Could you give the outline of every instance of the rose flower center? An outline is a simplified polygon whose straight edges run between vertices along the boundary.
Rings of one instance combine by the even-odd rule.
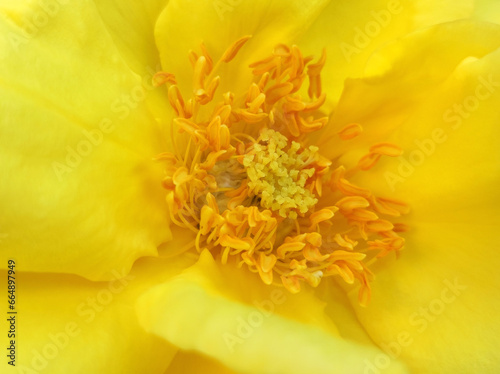
[[[325,52],[315,64],[312,57],[304,57],[297,46],[278,45],[268,58],[251,64],[253,82],[245,92],[225,92],[215,97],[221,78],[214,75],[220,65],[231,62],[250,37],[243,37],[230,46],[215,65],[203,44],[200,54],[191,51],[189,57],[194,70],[192,97],[184,101],[173,74],[160,72],[155,75],[156,85],[167,84],[169,102],[176,115],[171,128],[173,151],[160,154],[156,159],[165,162],[164,189],[171,219],[174,224],[194,232],[196,251],[208,250],[224,264],[231,262],[239,266],[246,266],[267,284],[280,284],[293,293],[299,292],[304,281],[315,288],[324,277],[338,276],[349,284],[360,282],[359,302],[366,306],[370,297],[370,282],[373,276],[368,267],[374,261],[392,252],[398,254],[405,244],[399,233],[407,229],[404,225],[391,222],[395,218],[408,212],[408,206],[400,201],[374,196],[369,189],[357,186],[348,181],[345,168],[323,157],[319,147],[311,143],[311,133],[327,130],[328,118],[320,112],[326,96],[321,87],[321,71],[326,61]],[[403,151],[391,143],[379,143],[372,146],[353,172],[371,169],[382,156],[398,156]],[[338,131],[339,141],[351,139],[362,134],[362,125],[351,124]],[[309,81],[306,99],[303,92],[305,79]]]

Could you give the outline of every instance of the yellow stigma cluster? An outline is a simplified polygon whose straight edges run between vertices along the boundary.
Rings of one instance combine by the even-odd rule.
[[[262,207],[278,212],[281,217],[297,218],[297,210],[304,214],[319,201],[311,191],[306,188],[306,184],[315,175],[315,167],[308,167],[313,160],[318,158],[318,147],[313,146],[303,149],[300,144],[294,141],[289,145],[286,137],[278,132],[267,129],[261,133],[260,142],[253,145],[252,151],[246,154],[243,161],[249,181],[248,185],[250,192],[260,197]]]
[[[176,115],[170,125],[172,149],[156,157],[166,165],[163,186],[172,223],[191,231],[195,236],[192,246],[199,252],[208,250],[223,264],[246,267],[258,275],[265,284],[283,285],[291,293],[299,292],[305,283],[314,288],[326,277],[337,277],[348,284],[359,283],[359,303],[366,305],[370,297],[371,263],[391,253],[400,253],[405,241],[399,234],[408,228],[392,220],[409,211],[405,202],[375,196],[370,190],[351,183],[349,179],[354,173],[368,171],[384,156],[394,157],[401,154],[401,148],[389,143],[379,143],[371,146],[355,167],[346,170],[342,164],[331,169],[332,161],[322,156],[318,146],[305,146],[309,139],[322,139],[323,136],[308,137],[312,132],[331,130],[332,125],[321,109],[326,97],[321,84],[321,72],[326,60],[325,51],[314,64],[310,56],[304,57],[297,46],[277,45],[271,55],[250,65],[252,80],[248,88],[235,92],[220,92],[219,67],[232,61],[251,36],[244,36],[231,45],[217,61],[213,61],[205,46],[201,45],[201,52],[190,51],[189,56],[193,69],[193,87],[190,97],[183,96],[172,73],[160,72],[155,75],[156,85],[168,85],[168,100]],[[360,124],[348,124],[335,130],[339,141],[351,141],[364,133]]]

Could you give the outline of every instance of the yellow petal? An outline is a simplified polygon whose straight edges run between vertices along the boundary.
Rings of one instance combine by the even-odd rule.
[[[454,108],[454,104],[461,104],[467,95],[462,86],[460,72],[455,70],[460,66],[467,66],[470,61],[469,57],[481,58],[500,46],[500,29],[498,25],[465,21],[458,21],[429,28],[411,34],[397,42],[391,43],[372,56],[366,67],[370,75],[363,79],[348,79],[327,131],[331,134],[324,142],[323,152],[332,157],[342,156],[341,163],[348,167],[354,167],[371,146],[378,142],[389,142],[401,147],[406,152],[416,147],[415,142],[425,136],[432,136],[434,130],[455,124],[446,110]],[[351,123],[359,123],[363,129],[363,133],[352,140],[341,142],[335,133]],[[484,80],[490,79],[488,73],[482,78],[478,75],[471,80],[469,90],[474,96],[476,87]],[[398,165],[400,158],[393,159],[383,158],[376,168],[383,169],[388,164]],[[415,114],[417,110],[433,115],[433,120],[421,119]],[[482,97],[491,93],[481,88],[479,93]],[[439,130],[435,131],[434,137],[439,138]],[[370,186],[379,181],[371,179]],[[384,189],[388,185],[383,179]],[[436,125],[437,121],[444,126]]]
[[[165,373],[166,374],[194,374],[198,373],[209,374],[230,374],[237,373],[211,358],[194,352],[178,351]]]
[[[151,69],[160,70],[159,63],[159,57],[154,38],[154,26],[158,16],[168,1],[169,0],[150,0],[146,2],[125,1],[113,0],[95,1],[95,6],[102,21],[113,40],[117,49],[120,54],[132,69],[139,74],[147,74]]]
[[[474,3],[474,18],[485,21],[500,24],[500,3],[488,0],[476,0]]]
[[[165,281],[193,262],[187,258],[180,256],[170,260],[152,259],[139,260],[133,271],[127,275],[116,273],[116,279],[108,282],[92,282],[73,275],[53,274],[16,273],[17,295],[15,309],[17,311],[15,329],[16,365],[12,373],[40,373],[63,374],[79,372],[86,373],[134,374],[139,373],[163,373],[177,352],[177,348],[154,336],[145,332],[138,324],[133,305],[137,297],[153,284]],[[10,323],[5,317],[0,324],[3,332],[9,331]],[[1,337],[2,347],[9,347],[10,340],[5,332]],[[5,355],[0,365],[2,374],[12,372],[3,370],[8,367]],[[6,271],[1,271],[2,289],[6,290]]]
[[[191,66],[187,57],[188,50],[200,51],[200,44],[204,42],[214,62],[221,58],[228,47],[241,37],[248,35],[253,36],[241,49],[233,62],[219,68],[224,73],[218,93],[223,93],[230,89],[235,92],[235,87],[247,88],[252,77],[247,74],[240,74],[242,69],[247,69],[248,65],[268,55],[277,43],[290,43],[296,35],[306,29],[318,15],[327,2],[326,0],[302,1],[259,1],[247,2],[243,1],[201,0],[181,1],[175,0],[169,2],[160,16],[156,26],[157,45],[160,52],[162,65],[164,70],[175,74],[180,87],[184,93],[191,95]],[[235,69],[236,64],[241,67]]]
[[[358,317],[374,341],[390,356],[407,363],[412,372],[439,373],[474,372],[495,373],[500,365],[500,354],[492,348],[499,345],[500,322],[492,317],[500,312],[498,297],[500,278],[498,271],[500,261],[497,255],[497,233],[500,222],[498,190],[500,183],[499,121],[500,81],[497,72],[500,59],[498,26],[458,22],[429,29],[429,42],[416,44],[409,39],[397,48],[388,46],[388,51],[380,50],[381,55],[388,56],[385,73],[356,91],[358,96],[373,99],[371,106],[367,105],[358,115],[371,119],[367,127],[378,123],[384,131],[372,132],[374,141],[378,141],[377,136],[402,147],[406,152],[397,159],[387,159],[372,172],[358,173],[354,180],[361,185],[371,186],[377,192],[404,200],[412,206],[412,212],[405,221],[412,229],[405,236],[407,241],[400,260],[380,261],[374,270],[377,279],[373,282],[372,303],[365,309],[359,307],[354,293],[350,296]],[[432,34],[437,38],[446,29],[448,36],[441,35],[447,53],[446,58],[440,58],[440,53],[429,54],[426,46],[433,48]],[[385,101],[393,111],[380,112]],[[466,30],[478,32],[467,41]],[[392,172],[396,179],[387,179],[386,171]],[[433,70],[426,72],[422,65],[432,66]]]
[[[372,348],[344,340],[340,337],[336,328],[325,315],[322,303],[308,292],[291,295],[281,288],[263,285],[253,274],[234,268],[233,264],[225,266],[217,265],[209,252],[204,251],[197,264],[172,280],[156,287],[139,299],[137,309],[141,323],[146,330],[162,337],[183,350],[193,350],[216,359],[232,370],[248,373],[331,373],[335,371],[342,373],[361,372],[377,351]],[[401,364],[394,361],[387,372],[405,372]]]
[[[55,16],[47,18],[47,26],[24,30],[26,19],[41,13],[39,3],[23,3],[12,9],[4,9],[0,21],[1,34],[0,49],[4,54],[0,87],[3,115],[0,120],[0,203],[2,207],[0,230],[6,236],[0,249],[1,267],[5,266],[4,258],[15,253],[21,270],[75,273],[93,279],[105,279],[112,269],[128,269],[139,256],[156,254],[156,247],[170,236],[161,182],[163,175],[161,165],[151,161],[153,157],[166,148],[158,124],[148,105],[161,94],[155,91],[150,83],[154,67],[150,67],[151,73],[141,76],[132,70],[103,23],[97,10],[88,2],[63,6]]]
[[[312,26],[295,41],[301,47],[306,55],[311,54],[317,55],[322,49],[326,47],[327,61],[322,73],[322,84],[327,94],[327,100],[325,108],[333,109],[342,91],[344,80],[348,77],[362,77],[367,59],[376,51],[390,41],[396,40],[410,32],[436,24],[464,18],[472,14],[473,9],[471,0],[431,2],[426,0],[405,1],[401,0],[388,1],[384,0],[372,0],[360,2],[344,1],[331,1]]]
[[[386,264],[384,268],[377,269],[377,277],[373,285],[372,303],[365,309],[358,308],[353,296],[353,305],[361,322],[375,342],[390,355],[402,360],[415,372],[438,373],[473,372],[495,373],[500,365],[500,354],[492,348],[499,345],[500,324],[495,316],[500,313],[498,268],[500,264],[494,252],[497,246],[495,238],[500,218],[496,214],[496,224],[483,224],[435,221],[430,219],[428,223],[414,224],[414,233],[408,237],[405,252],[399,261]],[[484,218],[492,220],[495,216],[482,214]],[[471,210],[470,215],[474,216],[475,211]],[[498,212],[498,202],[494,209]]]

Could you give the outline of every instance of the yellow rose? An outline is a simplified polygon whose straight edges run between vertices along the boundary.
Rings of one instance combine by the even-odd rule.
[[[498,314],[500,310],[495,234],[500,222],[497,191],[500,173],[498,142],[500,7],[493,1],[367,1],[362,4],[333,1],[297,1],[189,0],[136,2],[43,0],[35,2],[2,2],[0,8],[1,117],[0,122],[0,263],[5,301],[2,319],[2,373],[443,373],[470,372],[495,373],[500,366]]]

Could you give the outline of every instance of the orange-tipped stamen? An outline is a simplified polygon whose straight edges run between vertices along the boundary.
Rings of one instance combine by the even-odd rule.
[[[404,246],[404,239],[398,234],[409,230],[405,224],[393,222],[393,218],[408,213],[408,206],[402,201],[375,196],[370,189],[353,184],[349,178],[359,170],[370,170],[382,156],[397,157],[403,150],[391,143],[378,143],[371,146],[356,168],[346,171],[342,164],[330,169],[333,162],[322,156],[320,147],[305,144],[306,134],[324,131],[329,124],[328,119],[320,110],[327,98],[321,87],[321,71],[327,61],[325,51],[315,64],[310,57],[304,57],[297,46],[278,45],[270,56],[250,65],[254,79],[249,88],[240,92],[216,93],[222,78],[213,76],[221,63],[230,63],[251,37],[245,35],[230,46],[215,65],[205,46],[201,46],[201,53],[189,52],[189,59],[193,67],[193,95],[187,100],[182,97],[172,74],[161,72],[155,75],[156,84],[168,84],[168,100],[176,114],[172,134],[175,151],[161,153],[155,160],[165,163],[164,187],[167,191],[166,199],[172,222],[196,233],[194,245],[198,253],[207,248],[224,263],[246,266],[260,277],[265,284],[280,284],[293,293],[299,292],[303,286],[317,287],[325,278],[335,277],[349,284],[359,282],[359,304],[366,305],[370,298],[370,286],[373,276],[368,267],[375,261],[391,253],[399,254]],[[353,122],[338,131],[339,141],[351,141],[362,136],[362,126]],[[304,89],[303,85],[308,76],[309,87]]]

